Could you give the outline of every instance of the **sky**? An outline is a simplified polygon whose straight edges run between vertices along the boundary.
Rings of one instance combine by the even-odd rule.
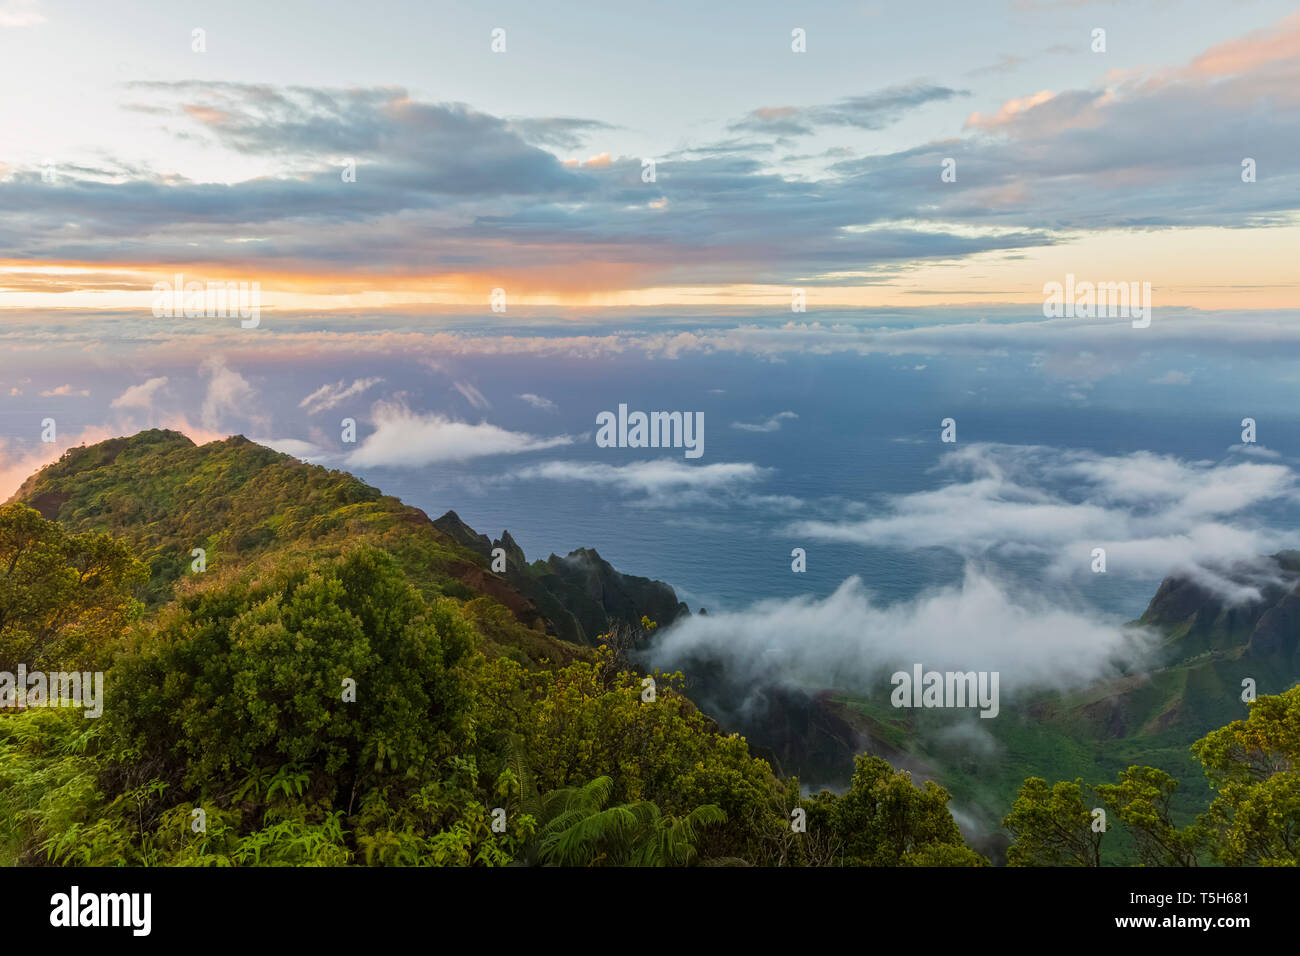
[[[596,308],[788,310],[797,287],[811,309],[1041,304],[1044,284],[1071,274],[1094,281],[1149,281],[1156,304],[1205,310],[1294,308],[1300,196],[1300,14],[1290,2],[1059,2],[746,4],[557,5],[300,2],[130,3],[0,0],[0,315],[51,309],[149,309],[156,281],[256,282],[267,313],[345,310],[487,313],[495,289],[522,319],[541,307],[563,321]],[[945,160],[954,160],[955,181],[941,179]]]

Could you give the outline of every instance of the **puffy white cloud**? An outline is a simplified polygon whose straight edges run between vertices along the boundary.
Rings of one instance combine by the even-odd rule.
[[[780,685],[808,690],[831,688],[886,696],[891,688],[887,677],[893,670],[921,663],[926,670],[998,671],[1002,690],[1077,686],[1117,672],[1121,663],[1141,662],[1154,638],[1142,630],[1109,621],[1092,611],[1071,609],[1059,596],[1037,593],[1016,595],[971,563],[960,583],[930,590],[908,601],[888,605],[875,598],[858,577],[850,577],[830,596],[765,600],[743,611],[694,616],[674,625],[659,638],[651,653],[654,664],[670,668],[700,658],[721,659],[734,686]]]
[[[1108,572],[1128,572],[1158,577],[1175,572],[1186,573],[1232,600],[1253,596],[1222,573],[1231,566],[1285,546],[1282,533],[1263,526],[1253,512],[1268,501],[1296,498],[1295,473],[1283,463],[1188,461],[1148,452],[1109,456],[1087,451],[1065,451],[1039,446],[971,444],[945,454],[936,472],[950,480],[938,488],[889,497],[882,508],[861,519],[797,522],[791,531],[812,539],[900,549],[945,548],[970,557],[996,552],[1041,554],[1050,573],[1063,577],[1090,573],[1092,550],[1105,548]]]
[[[570,444],[575,440],[570,436],[541,437],[507,430],[485,422],[477,424],[456,421],[437,413],[418,413],[399,403],[379,402],[374,407],[374,429],[348,458],[349,464],[355,466],[419,467],[437,462],[457,462],[487,456],[527,453]]]
[[[558,407],[555,402],[542,396],[532,393],[524,393],[516,396],[526,402],[534,408],[546,411],[557,411]]]
[[[257,391],[242,375],[226,366],[224,358],[218,355],[210,357],[201,364],[200,372],[208,378],[208,385],[201,408],[201,422],[206,429],[219,429],[224,419],[230,416],[256,422],[265,421],[265,416],[254,407]]]
[[[159,392],[168,384],[168,378],[164,376],[157,376],[149,379],[142,383],[128,387],[122,394],[112,401],[111,408],[139,408],[152,409]]]

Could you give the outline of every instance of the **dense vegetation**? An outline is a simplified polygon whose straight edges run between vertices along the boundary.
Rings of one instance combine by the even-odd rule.
[[[36,670],[56,661],[78,669],[104,663],[103,656],[117,634],[140,609],[130,593],[143,579],[145,570],[125,545],[104,534],[69,534],[59,525],[42,519],[36,510],[13,504],[0,512],[0,671],[13,671],[21,662]]]
[[[88,722],[77,709],[31,709],[0,718],[0,839],[12,861],[90,864],[418,864],[767,862],[802,860],[800,845],[787,836],[798,787],[778,780],[738,736],[722,734],[674,688],[680,676],[656,674],[652,700],[639,675],[617,668],[609,651],[552,670],[483,655],[481,638],[455,601],[423,599],[387,552],[359,543],[328,561],[270,555],[206,586],[183,589],[170,606],[116,638],[104,719]],[[963,848],[940,789],[914,790],[904,776],[891,775],[888,786],[913,790],[936,821],[905,833],[882,825],[863,853],[892,861],[934,844]],[[876,773],[843,800],[860,815],[881,779]],[[1,521],[43,521],[29,509],[11,504]],[[825,799],[834,821],[855,819]]]
[[[26,485],[18,502],[0,509],[0,668],[23,662],[30,668],[108,670],[104,717],[89,721],[75,708],[0,709],[0,863],[101,865],[759,865],[980,866],[989,861],[966,845],[949,809],[949,792],[931,781],[920,786],[879,756],[861,754],[846,792],[802,795],[797,779],[781,779],[737,735],[724,733],[684,695],[682,674],[636,673],[613,640],[595,650],[557,639],[471,582],[482,580],[482,557],[438,532],[423,515],[343,474],[310,467],[238,439],[200,449],[170,433],[152,432],[71,452]],[[1216,796],[1208,812],[1180,827],[1170,800],[1178,783],[1158,769],[1133,766],[1109,786],[1026,780],[1006,819],[1012,864],[1101,864],[1108,835],[1094,830],[1095,808],[1103,807],[1143,863],[1296,865],[1300,816],[1300,688],[1255,702],[1249,717],[1208,735],[1194,747]],[[194,547],[207,549],[207,570],[191,570]]]
[[[1116,783],[1086,787],[1081,780],[1049,785],[1039,777],[1026,780],[1004,824],[1016,838],[1008,854],[1011,865],[1104,865],[1108,832],[1095,824],[1102,810],[1121,822],[1142,866],[1197,866],[1210,862],[1226,865],[1300,866],[1300,684],[1279,695],[1262,696],[1250,705],[1250,716],[1212,732],[1193,746],[1215,795],[1207,811],[1180,828],[1175,819],[1171,800],[1180,782],[1156,768],[1133,766],[1118,774]]]

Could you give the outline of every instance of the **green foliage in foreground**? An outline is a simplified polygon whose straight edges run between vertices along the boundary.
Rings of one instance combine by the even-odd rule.
[[[965,848],[946,808],[947,794],[931,783],[922,791],[880,761],[871,762],[844,797],[825,794],[810,802],[824,822],[817,851],[790,830],[799,784],[777,779],[739,736],[723,734],[680,693],[681,675],[657,674],[654,699],[645,698],[641,675],[620,667],[609,650],[552,669],[485,655],[478,621],[503,626],[482,604],[469,618],[455,600],[422,594],[387,551],[359,543],[332,557],[271,555],[185,588],[158,613],[117,635],[100,634],[95,652],[110,660],[104,718],[87,721],[76,708],[0,711],[0,863],[73,865],[618,865],[910,863],[967,866],[976,856]],[[5,518],[52,535],[27,508]],[[75,557],[55,555],[41,573],[58,578]],[[894,825],[915,812],[920,816],[904,833]]]
[[[54,670],[89,669],[103,663],[103,651],[140,609],[131,592],[145,579],[145,569],[124,544],[106,535],[93,533],[69,534],[62,526],[43,519],[37,511],[17,502],[0,507],[0,670],[12,672],[21,662],[31,669]]]
[[[681,693],[682,675],[654,673],[655,694],[608,649],[543,665],[517,641],[519,627],[483,596],[463,604],[415,581],[401,559],[368,542],[297,553],[274,551],[186,586],[155,613],[143,617],[131,591],[145,579],[142,568],[120,543],[93,531],[73,535],[17,504],[0,510],[0,660],[109,667],[104,718],[87,721],[77,709],[0,710],[0,863],[74,865],[314,866],[691,865],[982,866],[989,862],[966,846],[948,808],[949,793],[931,781],[921,786],[877,756],[861,755],[847,793],[801,797],[797,780],[779,780],[740,736],[724,734]],[[1004,824],[1015,840],[1007,855],[1012,865],[1102,865],[1105,833],[1093,828],[1100,808],[1143,865],[1297,865],[1300,837],[1300,687],[1255,701],[1248,717],[1209,734],[1193,746],[1215,795],[1209,810],[1192,822],[1176,820],[1177,780],[1157,768],[1130,766],[1110,785],[1026,780]]]
[[[1173,796],[1180,782],[1157,768],[1133,766],[1118,774],[1117,783],[1086,788],[1081,781],[1049,785],[1040,778],[1027,779],[1004,825],[1016,838],[1007,855],[1010,865],[1103,865],[1102,847],[1107,832],[1098,825],[1098,810],[1109,814],[1108,828],[1117,819],[1129,833],[1141,866],[1197,866],[1202,864],[1284,866],[1300,866],[1300,688],[1299,684],[1279,695],[1263,696],[1251,703],[1249,719],[1235,721],[1197,741],[1191,749],[1201,761],[1215,796],[1207,811],[1181,827],[1174,818]]]
[[[966,846],[947,806],[949,794],[932,780],[919,789],[912,784],[910,773],[895,770],[879,756],[861,755],[857,759],[850,789],[840,797],[825,791],[813,800],[809,813],[809,829],[825,830],[839,844],[832,849],[833,858],[847,866],[983,866],[989,862]]]

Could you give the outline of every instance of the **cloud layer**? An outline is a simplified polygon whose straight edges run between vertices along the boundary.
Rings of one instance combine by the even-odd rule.
[[[1268,527],[1256,514],[1263,505],[1297,498],[1296,474],[1286,464],[1256,461],[1201,462],[1144,452],[1109,456],[1094,452],[1031,446],[970,444],[945,453],[936,472],[944,483],[934,489],[889,497],[868,518],[795,522],[790,533],[813,540],[906,550],[945,548],[967,557],[1032,555],[1059,579],[1080,578],[1093,573],[1094,548],[1106,550],[1106,573],[1160,578],[1174,572],[1186,574],[1230,600],[1249,600],[1258,594],[1227,576],[1232,567],[1283,547],[1287,536]]]
[[[1073,610],[1044,595],[1016,595],[972,564],[959,584],[929,591],[910,601],[887,606],[874,597],[859,578],[851,577],[826,598],[805,597],[759,602],[746,611],[695,616],[671,627],[653,646],[652,661],[670,669],[700,660],[722,660],[733,686],[782,686],[805,690],[837,689],[881,697],[889,693],[888,673],[919,662],[927,670],[998,671],[1003,691],[1078,686],[1144,659],[1153,638],[1139,630],[1127,629],[1092,612]]]
[[[11,167],[0,180],[0,255],[30,264],[69,262],[130,268],[200,262],[219,274],[314,278],[352,289],[379,275],[392,288],[438,280],[462,294],[484,295],[504,272],[516,287],[571,292],[736,283],[811,287],[833,283],[868,284],[922,262],[1045,247],[1094,230],[1144,230],[1193,226],[1266,226],[1294,222],[1300,195],[1300,14],[1213,47],[1181,65],[1114,75],[1082,89],[1030,89],[999,103],[975,102],[964,127],[943,138],[864,155],[831,153],[796,177],[781,161],[776,145],[826,129],[874,130],[966,91],[922,82],[864,91],[829,104],[759,105],[729,125],[746,139],[689,145],[658,159],[653,181],[642,177],[642,157],[600,153],[590,162],[567,162],[546,147],[569,150],[610,125],[583,117],[501,117],[458,103],[420,101],[403,87],[332,89],[210,81],[136,82],[129,87],[134,108],[218,149],[261,159],[282,172],[232,183],[201,182],[124,163],[71,166],[52,187],[35,168]],[[33,288],[55,288],[68,277],[33,272],[24,279]],[[1243,156],[1258,160],[1258,179],[1247,185],[1238,176]],[[938,173],[946,159],[956,160],[957,180],[941,183]],[[355,182],[341,176],[354,163]]]

